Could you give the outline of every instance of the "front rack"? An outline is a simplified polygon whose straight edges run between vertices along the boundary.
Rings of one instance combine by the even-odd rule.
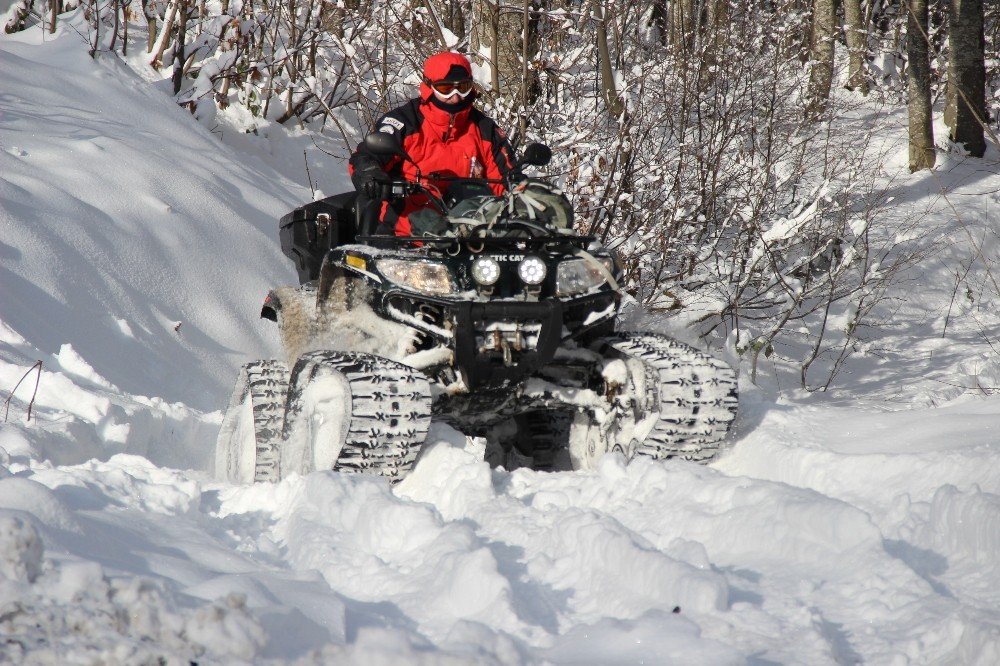
[[[424,246],[463,246],[475,253],[481,252],[483,248],[520,249],[542,249],[563,246],[577,247],[584,249],[596,240],[596,236],[559,235],[528,237],[447,237],[425,236],[357,236],[355,243],[372,245],[374,247],[398,247],[418,243]]]

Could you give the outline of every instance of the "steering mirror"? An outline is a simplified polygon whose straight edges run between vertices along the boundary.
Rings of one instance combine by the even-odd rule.
[[[544,144],[538,143],[532,143],[527,145],[521,158],[516,165],[519,167],[525,165],[540,166],[544,166],[548,164],[552,157],[552,152],[550,148]]]

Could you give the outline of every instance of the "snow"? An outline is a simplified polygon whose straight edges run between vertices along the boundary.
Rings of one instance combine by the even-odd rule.
[[[212,478],[214,443],[240,363],[279,355],[278,332],[256,317],[268,289],[296,281],[277,244],[277,217],[311,198],[300,158],[312,139],[298,130],[262,126],[257,136],[235,132],[222,111],[212,131],[174,104],[159,83],[143,81],[109,55],[93,61],[67,19],[54,37],[30,31],[0,38],[0,398],[7,401],[0,441],[0,661],[33,663],[572,664],[838,664],[1000,664],[1000,401],[1000,362],[990,344],[1000,329],[990,271],[997,243],[986,222],[1000,190],[994,149],[983,162],[944,154],[934,175],[900,173],[888,225],[917,218],[935,252],[894,293],[895,310],[870,347],[825,395],[796,392],[763,371],[760,388],[742,378],[741,410],[727,454],[710,466],[604,457],[589,472],[553,473],[491,469],[482,459],[482,444],[436,423],[412,475],[393,488],[380,479],[318,472],[273,484],[235,485]],[[349,188],[342,164],[313,153],[308,159],[325,192]],[[905,122],[884,130],[896,147],[887,171],[906,166]],[[942,194],[963,203],[960,223]],[[668,326],[651,315],[638,321],[661,328]]]

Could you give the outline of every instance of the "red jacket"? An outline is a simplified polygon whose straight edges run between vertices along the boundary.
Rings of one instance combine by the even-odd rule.
[[[370,154],[361,143],[350,159],[349,172],[353,175],[358,171],[376,165],[395,178],[416,179],[418,165],[425,180],[432,174],[453,177],[469,177],[473,157],[483,167],[482,178],[499,179],[506,177],[513,164],[513,152],[503,131],[488,117],[472,106],[476,92],[450,110],[436,100],[430,87],[424,81],[420,88],[420,96],[387,113],[375,123],[374,130],[401,136],[404,149],[417,165],[397,157],[385,158]],[[409,213],[429,205],[425,196],[413,195],[401,202],[385,203],[382,210],[380,231],[388,233],[391,228],[397,236],[410,236]],[[459,65],[471,72],[464,56],[456,53],[441,53],[427,60],[424,72],[426,79],[437,80],[444,77],[453,65]],[[432,176],[429,181],[444,194],[448,181],[435,181]],[[498,195],[505,188],[501,185],[493,185]]]

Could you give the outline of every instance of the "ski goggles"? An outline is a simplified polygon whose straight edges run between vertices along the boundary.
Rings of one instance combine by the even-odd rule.
[[[433,82],[425,78],[425,82],[436,92],[443,97],[447,97],[455,93],[464,99],[473,91],[474,84],[472,79],[467,79],[456,81],[437,81]]]

